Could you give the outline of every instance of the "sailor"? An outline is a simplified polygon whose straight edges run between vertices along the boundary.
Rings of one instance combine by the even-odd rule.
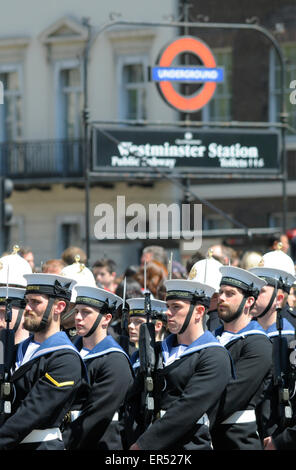
[[[139,341],[141,325],[147,322],[147,313],[145,310],[145,298],[129,298],[126,302],[128,309],[128,332],[130,342],[135,345],[135,351],[131,355],[130,360],[136,377],[140,370],[140,364]],[[133,393],[135,393],[135,400],[132,399],[131,390],[129,396],[129,404],[125,403],[124,439],[124,448],[128,448],[137,438],[145,430],[144,417],[141,412],[141,401],[136,399],[140,391],[133,389]],[[166,335],[166,331],[167,317],[166,318],[167,307],[166,302],[156,299],[151,299],[151,310],[149,319],[154,326],[155,332],[153,339],[159,345]]]
[[[295,330],[293,326],[282,314],[282,307],[290,288],[295,281],[295,275],[294,264],[291,258],[286,254],[280,250],[277,250],[264,254],[259,266],[251,269],[249,271],[258,276],[266,281],[267,285],[262,288],[252,312],[253,315],[269,336],[273,344],[273,351],[274,371],[272,383],[266,392],[267,394],[258,412],[258,419],[262,427],[261,433],[264,438],[284,428],[288,422],[289,417],[292,413],[290,397],[294,391],[295,383],[289,384],[289,375],[290,371],[289,362],[289,357],[290,353],[289,346],[290,342],[295,339]],[[289,385],[294,389],[289,391]]]
[[[219,411],[212,432],[214,450],[261,450],[262,446],[257,430],[255,409],[261,398],[266,381],[270,380],[272,363],[272,344],[262,327],[252,318],[251,310],[261,289],[267,283],[248,271],[232,266],[222,266],[220,270],[222,275],[218,300],[218,314],[225,324],[214,332],[216,337],[227,348],[234,362],[235,379],[231,380],[227,387],[223,405]]]
[[[19,247],[15,245],[11,254],[0,258],[0,329],[9,327],[13,331],[15,345],[29,336],[29,332],[24,328],[23,324],[24,320],[23,315],[25,304],[24,296],[27,282],[23,275],[32,273],[32,269],[28,262],[18,255]],[[7,316],[7,307],[11,312]],[[10,315],[11,315],[11,320],[7,323]]]
[[[82,450],[86,449],[121,450],[120,422],[119,421],[121,409],[127,393],[133,381],[132,368],[128,356],[115,340],[106,332],[113,314],[122,302],[121,298],[110,292],[100,288],[76,285],[75,323],[78,336],[75,343],[85,363],[88,372],[90,392],[79,410],[72,410],[72,421],[65,429],[64,434],[68,449]]]
[[[295,279],[295,268],[294,263],[291,257],[286,254],[283,250],[282,243],[278,243],[276,250],[266,253],[263,257],[264,262],[264,266],[270,266],[268,267],[278,268],[290,274],[290,282],[284,283],[283,288],[284,298],[282,304],[281,314],[283,318],[286,318],[289,322],[296,330],[296,310],[288,304],[288,298],[291,291],[294,283],[293,278]]]
[[[80,262],[80,256],[78,253],[75,257],[75,261],[70,265],[65,266],[61,271],[61,275],[72,279],[76,281],[77,285],[83,285],[91,287],[96,287],[96,284],[94,276],[91,270],[85,266],[85,264]],[[66,333],[72,342],[76,336],[75,321],[74,310],[76,299],[76,291],[74,287],[71,292],[71,296],[70,303],[66,311],[62,314],[61,321],[62,328]]]
[[[211,286],[188,280],[169,280],[165,282],[167,292],[166,299],[168,307],[167,316],[167,323],[170,334],[161,344],[162,350],[163,368],[157,371],[157,382],[154,387],[160,392],[159,403],[159,409],[155,409],[155,420],[131,446],[130,450],[182,450],[189,449],[212,450],[209,428],[209,422],[214,414],[220,399],[230,379],[232,370],[230,357],[226,350],[214,337],[209,331],[204,332],[203,323],[203,317],[208,307],[214,290]]]
[[[220,269],[223,265],[213,257],[213,250],[209,249],[208,253],[206,258],[198,261],[193,265],[190,271],[188,276],[188,280],[192,280],[210,285],[215,289],[213,296],[212,294],[210,305],[207,313],[205,317],[206,327],[209,331],[213,332],[217,328],[223,324],[222,320],[219,318],[217,308],[218,293],[220,288],[220,283],[222,275]]]
[[[147,314],[145,311],[145,302],[144,298],[131,298],[126,301],[129,307],[129,321],[128,328],[130,341],[135,344],[138,349],[139,342],[140,326],[147,321]],[[155,341],[162,341],[166,334],[166,328],[167,320],[166,313],[168,309],[166,303],[166,302],[156,299],[151,299],[151,321],[153,322],[155,329]],[[139,350],[137,349],[131,357],[131,362],[135,371],[139,366]]]
[[[43,450],[64,450],[64,445],[60,430],[64,417],[84,385],[84,375],[85,367],[78,352],[65,333],[60,331],[60,317],[71,297],[71,280],[57,275],[32,273],[24,275],[27,282],[25,299],[27,303],[24,314],[24,327],[33,334],[18,345],[15,367],[11,379],[14,389],[15,397],[12,405],[12,409],[5,422],[0,428],[0,449]]]
[[[24,299],[25,293],[25,289],[13,287],[0,287],[0,331],[8,326],[14,333],[14,343],[17,344],[29,337],[29,332],[24,327],[24,319],[23,314],[26,304]],[[7,323],[7,309],[11,309],[11,320]]]

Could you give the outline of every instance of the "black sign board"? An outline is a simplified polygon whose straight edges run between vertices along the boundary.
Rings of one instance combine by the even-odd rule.
[[[94,127],[93,131],[92,164],[92,171],[97,172],[103,171],[113,173],[129,172],[132,176],[137,173],[146,173],[152,177],[161,171],[176,175],[201,172],[208,173],[221,173],[266,174],[276,174],[280,172],[280,135],[277,131],[261,130],[216,130],[174,129],[130,128]]]

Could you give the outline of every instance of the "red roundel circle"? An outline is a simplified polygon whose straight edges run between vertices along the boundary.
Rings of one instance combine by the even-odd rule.
[[[159,90],[165,100],[173,107],[184,112],[193,112],[198,110],[205,106],[211,99],[216,89],[216,82],[207,82],[194,94],[186,97],[177,92],[170,81],[163,81],[158,83]],[[195,54],[201,61],[205,67],[212,68],[216,68],[215,58],[210,50],[204,42],[191,36],[183,36],[174,41],[167,46],[159,58],[158,65],[161,67],[170,67],[174,59],[181,53],[189,52]]]

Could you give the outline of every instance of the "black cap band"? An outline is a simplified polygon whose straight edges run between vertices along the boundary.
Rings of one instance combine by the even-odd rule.
[[[51,297],[57,298],[61,298],[70,301],[71,297],[71,291],[69,288],[71,284],[71,282],[67,284],[63,287],[58,280],[56,280],[54,285],[41,285],[36,284],[28,285],[26,288],[26,294],[34,294],[47,295]]]
[[[210,298],[206,296],[204,292],[203,291],[199,292],[177,291],[168,291],[166,296],[166,300],[175,300],[173,299],[182,300],[186,300],[190,302],[191,303],[195,304],[199,303],[207,307],[209,307],[210,303]]]
[[[243,291],[245,296],[247,297],[252,296],[256,298],[258,297],[259,293],[259,289],[255,287],[252,282],[250,285],[249,285],[244,282],[240,280],[224,276],[226,277],[222,277],[220,284],[221,285],[228,285],[234,287],[239,288]]]
[[[25,308],[26,304],[26,302],[24,299],[18,298],[13,298],[7,297],[9,298],[4,298],[0,297],[0,305],[6,305],[7,301],[8,301],[10,305],[16,307],[21,308]]]

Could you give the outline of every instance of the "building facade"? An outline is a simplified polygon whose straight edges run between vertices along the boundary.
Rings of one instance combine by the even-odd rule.
[[[86,150],[84,144],[85,129],[84,111],[87,104],[89,126],[96,122],[99,128],[115,122],[124,129],[126,121],[159,123],[189,120],[204,123],[204,129],[209,122],[276,122],[279,118],[279,66],[276,55],[266,40],[251,32],[184,28],[178,26],[158,27],[155,23],[186,19],[190,22],[258,23],[271,32],[281,45],[286,61],[285,100],[289,125],[286,138],[288,167],[287,196],[287,230],[296,227],[296,133],[296,105],[292,105],[290,84],[296,76],[295,2],[286,0],[269,2],[242,1],[210,2],[196,2],[187,10],[188,2],[169,0],[146,2],[130,0],[124,3],[114,0],[107,2],[64,0],[43,6],[36,0],[30,0],[24,4],[12,0],[1,14],[0,57],[0,79],[4,86],[4,104],[0,106],[0,134],[1,174],[12,179],[15,188],[10,201],[14,209],[14,215],[7,228],[7,250],[16,243],[33,247],[37,265],[51,258],[59,257],[68,245],[86,246],[85,210],[86,204],[84,171]],[[97,205],[104,203],[116,208],[118,196],[125,196],[126,207],[137,202],[148,210],[150,204],[203,203],[203,240],[201,251],[205,253],[209,245],[226,237],[228,244],[243,250],[255,245],[262,249],[266,246],[268,234],[283,223],[283,186],[281,181],[226,178],[197,175],[187,180],[191,194],[167,178],[131,178],[126,169],[115,179],[97,176],[90,182],[89,201],[90,264],[103,256],[116,258],[120,272],[129,264],[138,264],[142,246],[157,243],[174,252],[176,258],[185,260],[190,254],[177,238],[149,239],[118,239],[98,240],[95,235]],[[148,73],[165,44],[183,34],[190,34],[200,38],[213,50],[218,65],[224,68],[224,82],[218,85],[213,99],[200,111],[189,116],[172,109],[160,97]],[[241,226],[257,229],[257,237],[250,239],[234,231]],[[189,87],[184,93],[195,92]]]

